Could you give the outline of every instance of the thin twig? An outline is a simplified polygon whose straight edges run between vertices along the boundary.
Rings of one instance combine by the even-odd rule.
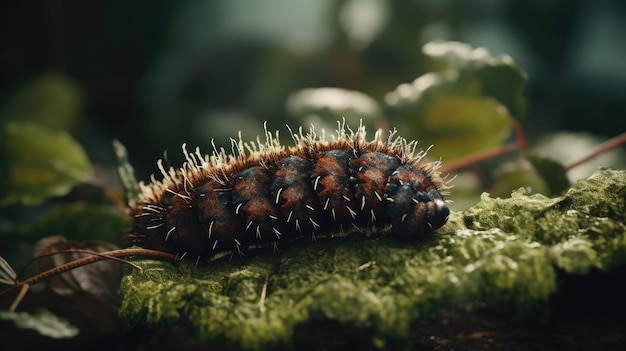
[[[491,158],[520,150],[520,145],[516,142],[512,142],[507,144],[490,149],[484,150],[444,163],[439,170],[440,172],[444,174],[471,166],[477,163]]]
[[[523,152],[527,153],[529,150],[528,145],[525,138],[521,124],[518,120],[514,120],[514,128],[517,142]]]
[[[575,167],[588,161],[611,149],[626,143],[626,132],[623,133],[604,142],[597,146],[592,152],[580,159],[569,164],[564,167],[565,171],[568,171]]]
[[[21,286],[20,290],[17,296],[9,308],[9,311],[13,312],[16,309],[19,304],[23,299],[27,292],[30,288],[30,284],[20,284]]]
[[[112,251],[99,252],[83,249],[68,249],[66,250],[61,250],[53,252],[42,254],[32,259],[20,272],[20,274],[30,265],[34,263],[38,260],[45,257],[52,256],[57,254],[68,253],[82,253],[99,256],[126,264],[127,264],[137,269],[141,270],[142,268],[134,263],[124,259],[118,257],[110,256],[108,253]]]
[[[167,261],[175,262],[176,258],[175,255],[160,251],[145,249],[119,249],[100,253],[96,255],[86,257],[75,260],[33,276],[6,289],[0,292],[0,299],[1,299],[17,290],[22,290],[24,285],[28,285],[31,286],[45,279],[85,265],[108,259],[112,259],[121,257],[140,256],[146,256]]]

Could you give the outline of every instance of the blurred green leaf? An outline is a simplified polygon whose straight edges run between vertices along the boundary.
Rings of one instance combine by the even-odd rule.
[[[127,203],[133,209],[138,201],[138,197],[141,192],[138,181],[136,179],[133,166],[130,164],[127,151],[124,145],[118,140],[113,140],[113,146],[117,159],[118,166],[117,167],[118,175],[122,186],[124,190]]]
[[[420,142],[424,148],[435,145],[430,154],[447,160],[499,145],[510,135],[513,121],[505,108],[492,98],[477,95],[476,81],[458,82],[456,73],[429,73],[420,77],[410,84],[402,84],[385,96],[391,114],[398,118],[397,123],[403,134]]]
[[[494,56],[486,49],[482,47],[474,48],[465,43],[450,41],[434,41],[424,45],[422,50],[425,55],[439,62],[446,70],[455,71],[459,73],[458,81],[478,81],[480,94],[484,96],[491,96],[507,108],[513,117],[520,119],[525,115],[526,104],[523,94],[528,78],[527,73],[508,55]]]
[[[430,42],[423,46],[423,52],[436,63],[437,71],[424,74],[410,83],[404,83],[385,95],[385,108],[403,134],[418,140],[425,147],[435,145],[430,154],[447,160],[499,145],[510,136],[513,118],[522,118],[525,108],[525,100],[522,94],[526,85],[527,75],[513,60],[510,56],[494,56],[483,48],[473,48],[466,44],[455,42]]]
[[[3,126],[3,139],[0,152],[3,156],[4,162],[3,166],[0,203],[4,205],[13,203],[36,204],[50,197],[65,195],[75,185],[89,180],[92,176],[92,166],[82,146],[66,132],[53,130],[30,123],[10,122]]]
[[[546,195],[550,194],[549,186],[543,178],[528,160],[524,159],[517,160],[504,163],[494,170],[494,184],[489,191],[492,196],[497,197],[505,198],[509,197],[512,192],[520,188],[524,188],[524,191],[528,194],[533,194],[538,193]]]
[[[20,312],[0,311],[0,320],[12,322],[17,329],[29,329],[37,331],[41,335],[57,339],[64,338],[71,338],[79,334],[79,329],[76,327],[70,324],[65,320],[60,318],[46,310],[38,310],[33,313]]]
[[[0,111],[0,121],[4,122],[9,121],[31,122],[57,130],[77,130],[78,119],[82,105],[82,98],[81,93],[75,84],[65,76],[58,74],[47,74],[35,78],[22,86],[4,105]]]
[[[119,210],[111,206],[93,205],[80,202],[58,205],[54,206],[39,219],[32,227],[29,232],[32,238],[37,239],[52,236],[60,235],[72,240],[98,240],[111,243],[122,244],[123,233],[129,225],[127,216]]]
[[[489,192],[494,196],[499,197],[508,197],[511,192],[523,187],[528,194],[539,193],[550,196],[554,196],[559,195],[569,188],[570,184],[563,166],[558,162],[539,156],[532,154],[528,154],[525,158],[501,164],[494,172],[494,184]]]
[[[558,195],[565,191],[570,186],[570,182],[568,179],[567,174],[562,164],[558,162],[548,158],[533,154],[525,156],[545,182],[549,191],[545,195]]]
[[[511,120],[506,110],[493,99],[451,95],[443,97],[433,102],[425,109],[418,140],[424,145],[435,144],[436,148],[432,153],[450,159],[455,158],[501,144],[510,135]]]

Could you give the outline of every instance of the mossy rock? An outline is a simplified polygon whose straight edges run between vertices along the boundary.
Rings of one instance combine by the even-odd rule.
[[[551,198],[538,194],[528,196],[521,190],[514,192],[509,199],[492,199],[485,193],[479,203],[465,211],[452,213],[449,222],[436,233],[416,242],[402,242],[383,233],[357,234],[318,241],[295,243],[279,254],[263,249],[247,258],[223,259],[198,267],[192,262],[183,261],[178,266],[153,260],[136,260],[144,271],[129,269],[122,282],[123,303],[120,314],[129,325],[146,324],[157,330],[165,330],[173,326],[188,326],[202,342],[215,347],[235,349],[292,349],[304,347],[299,342],[303,333],[308,333],[322,344],[341,338],[353,345],[365,345],[371,348],[410,348],[411,323],[434,315],[441,310],[472,302],[512,302],[521,313],[530,309],[534,303],[545,300],[559,288],[558,274],[585,276],[590,270],[610,271],[626,262],[626,172],[622,170],[600,169],[587,179],[579,182],[562,196]]]

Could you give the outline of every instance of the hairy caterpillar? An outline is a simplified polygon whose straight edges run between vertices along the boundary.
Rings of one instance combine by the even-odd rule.
[[[186,257],[205,260],[219,252],[232,251],[240,253],[248,246],[273,243],[276,249],[279,243],[302,237],[315,238],[371,228],[390,228],[392,235],[414,237],[441,227],[448,219],[449,211],[442,194],[444,184],[437,171],[440,162],[422,163],[425,152],[416,150],[416,141],[408,142],[393,131],[386,140],[379,129],[372,141],[365,141],[365,128],[361,125],[355,132],[340,122],[337,134],[327,141],[324,134],[318,135],[313,128],[306,134],[289,131],[296,145],[286,148],[280,144],[277,131],[274,135],[265,128],[265,141],[245,143],[231,138],[232,155],[214,146],[212,155],[202,155],[198,148],[190,153],[183,144],[183,152],[186,160],[180,169],[165,169],[161,159],[157,163],[164,179],[158,181],[153,175],[149,184],[140,183],[139,204],[132,209],[133,223],[129,237],[135,245],[177,254],[181,258]]]

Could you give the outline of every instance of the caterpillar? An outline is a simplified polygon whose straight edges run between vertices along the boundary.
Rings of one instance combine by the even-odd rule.
[[[409,142],[392,131],[386,139],[379,128],[372,141],[365,141],[366,131],[361,124],[355,132],[344,121],[339,123],[336,133],[328,141],[323,131],[319,136],[312,125],[305,135],[301,127],[296,134],[287,126],[295,145],[287,147],[280,144],[278,130],[273,134],[265,127],[265,141],[243,142],[240,134],[238,140],[231,139],[231,154],[213,144],[212,155],[202,155],[198,147],[191,153],[183,143],[184,164],[179,169],[165,168],[161,159],[156,163],[163,176],[159,181],[152,174],[150,183],[140,182],[139,202],[131,209],[132,225],[128,238],[135,245],[176,254],[181,260],[185,257],[204,262],[218,253],[230,251],[241,255],[250,246],[273,244],[277,250],[279,243],[309,237],[314,241],[319,237],[338,235],[375,228],[389,229],[391,234],[403,238],[417,237],[445,225],[450,212],[443,196],[445,185],[437,170],[441,162],[422,162],[427,151],[417,150],[417,141]]]

